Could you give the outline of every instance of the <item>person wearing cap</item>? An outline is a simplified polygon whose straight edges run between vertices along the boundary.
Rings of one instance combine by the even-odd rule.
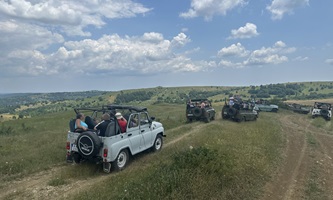
[[[99,136],[105,137],[105,133],[109,123],[111,122],[110,115],[106,113],[104,114],[103,114],[101,118],[102,118],[102,121],[95,126],[94,129],[95,130],[99,130]]]
[[[234,97],[230,97],[229,100],[229,106],[232,107],[233,106],[235,102],[234,101]]]
[[[122,133],[126,132],[127,121],[122,115],[120,112],[118,112],[115,114],[115,118],[116,117],[121,130],[121,134]]]

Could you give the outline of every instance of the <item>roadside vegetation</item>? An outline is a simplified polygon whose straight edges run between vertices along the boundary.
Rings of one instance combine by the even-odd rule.
[[[61,167],[45,183],[51,187],[66,187],[76,181],[87,180],[102,176],[109,176],[101,182],[92,183],[89,188],[66,197],[66,199],[236,199],[257,199],[260,195],[265,184],[270,178],[282,159],[282,152],[286,144],[286,137],[282,131],[278,118],[290,112],[281,110],[277,113],[260,113],[258,120],[254,122],[237,123],[227,120],[220,119],[221,110],[225,100],[229,95],[235,94],[242,95],[245,99],[254,97],[263,91],[268,93],[270,102],[282,105],[284,101],[292,99],[298,101],[299,96],[308,97],[315,92],[320,93],[325,96],[331,96],[330,89],[332,82],[326,83],[293,83],[274,86],[238,87],[201,87],[167,88],[159,87],[147,89],[97,93],[90,96],[84,93],[57,101],[46,100],[42,103],[39,94],[34,94],[39,100],[30,102],[6,111],[16,117],[9,120],[1,116],[0,123],[0,190],[13,180],[19,180],[28,176]],[[164,146],[161,152],[150,154],[144,153],[134,156],[132,161],[124,171],[107,175],[102,170],[102,166],[95,163],[84,162],[79,165],[73,165],[65,162],[67,132],[69,120],[75,117],[73,107],[95,107],[116,102],[128,105],[144,106],[148,108],[150,115],[156,117],[156,121],[162,122],[167,135],[164,141]],[[186,123],[185,110],[185,103],[187,98],[209,98],[213,103],[216,113],[216,120],[209,123],[198,122]],[[333,124],[320,118],[310,120],[314,126],[324,130],[332,135]],[[321,192],[321,188],[315,188],[317,169],[313,168],[313,173],[306,192],[313,193]],[[17,199],[25,192],[21,189],[6,199]],[[283,88],[277,91],[291,92],[284,96],[269,93],[277,88]],[[316,140],[309,135],[308,140],[309,145],[316,149]],[[292,94],[292,90],[298,91]]]
[[[194,130],[186,130],[177,134],[185,134],[188,132],[192,132],[189,136],[170,147],[164,148],[162,152],[141,159],[135,160],[131,169],[122,172],[98,185],[92,186],[89,190],[83,191],[73,199],[90,199],[94,198],[103,199],[212,199],[256,199],[260,193],[260,189],[269,178],[271,173],[276,165],[280,158],[280,151],[284,144],[284,138],[280,131],[279,125],[275,123],[274,118],[271,113],[264,113],[262,119],[255,123],[245,123],[241,124],[219,120],[215,122]]]

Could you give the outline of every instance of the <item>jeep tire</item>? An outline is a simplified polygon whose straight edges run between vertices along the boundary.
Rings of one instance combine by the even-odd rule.
[[[231,116],[235,116],[237,114],[237,110],[234,108],[229,108],[227,111],[228,115]]]
[[[193,109],[193,115],[196,117],[200,117],[202,114],[202,109],[198,107],[197,107]]]
[[[159,133],[156,137],[156,138],[152,147],[151,148],[152,152],[160,151],[162,149],[163,143],[163,139],[161,135]]]
[[[80,134],[77,139],[77,143],[76,144],[78,149],[78,153],[84,158],[88,158],[89,159],[93,157],[98,154],[101,147],[102,143],[100,139],[95,133],[88,131]]]
[[[119,171],[123,170],[126,166],[129,160],[129,154],[127,149],[124,149],[120,151],[116,159],[112,162],[111,166],[115,171]]]

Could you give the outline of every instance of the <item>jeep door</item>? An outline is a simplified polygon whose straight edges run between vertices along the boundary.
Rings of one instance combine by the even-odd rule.
[[[144,139],[145,147],[147,149],[153,145],[153,140],[156,138],[153,138],[152,132],[150,126],[151,128],[151,124],[149,118],[148,113],[144,112],[141,112],[140,115],[140,132],[142,135]]]
[[[135,154],[140,152],[144,150],[145,147],[143,135],[141,133],[140,127],[139,114],[137,113],[135,113],[130,115],[129,120],[127,124],[127,131],[126,133],[129,139],[131,144],[132,154]]]

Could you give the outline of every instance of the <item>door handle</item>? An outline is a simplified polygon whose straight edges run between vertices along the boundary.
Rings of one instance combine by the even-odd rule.
[[[141,130],[141,133],[145,132],[145,130]]]
[[[128,136],[132,136],[132,134],[128,134]]]

